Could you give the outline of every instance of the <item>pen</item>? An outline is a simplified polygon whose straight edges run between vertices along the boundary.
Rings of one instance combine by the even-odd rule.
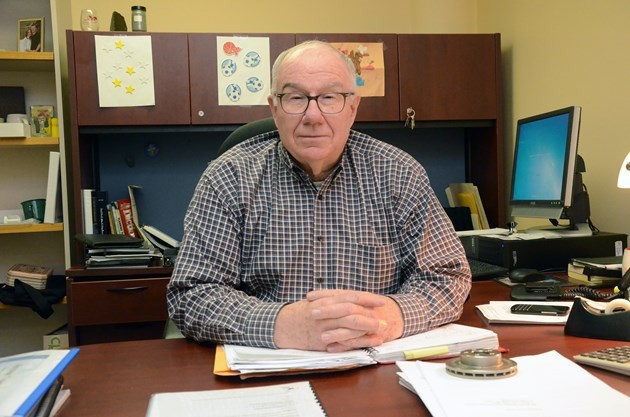
[[[448,354],[449,352],[449,346],[438,346],[436,347],[424,348],[420,349],[408,350],[403,352],[405,360],[412,360],[425,358],[439,355]]]

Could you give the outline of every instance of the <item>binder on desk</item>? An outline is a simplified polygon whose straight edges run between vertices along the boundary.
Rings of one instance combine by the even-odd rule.
[[[451,323],[423,333],[391,341],[376,347],[337,353],[306,351],[295,349],[271,349],[232,345],[216,346],[214,374],[222,376],[239,376],[243,379],[251,377],[338,371],[383,363],[391,363],[398,360],[409,360],[456,356],[463,350],[477,348],[495,349],[499,347],[497,334],[491,330]]]
[[[77,347],[69,350],[45,350],[32,352],[0,358],[0,374],[10,375],[4,384],[0,385],[0,415],[18,417],[29,416],[32,412],[37,411],[40,402],[64,370],[79,352]]]

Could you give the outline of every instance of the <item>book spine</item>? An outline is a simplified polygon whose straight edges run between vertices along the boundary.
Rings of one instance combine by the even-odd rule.
[[[111,203],[106,204],[107,213],[107,217],[109,225],[109,233],[112,234],[117,234],[115,222],[114,217],[112,211],[112,207]]]
[[[123,233],[129,236],[138,237],[138,235],[135,229],[132,213],[132,208],[130,199],[121,199],[117,201],[123,229]]]
[[[93,195],[94,207],[94,212],[96,228],[96,234],[110,234],[109,219],[108,220],[107,205],[108,195],[107,191],[95,191]]]
[[[120,235],[124,234],[124,231],[121,217],[117,202],[114,202],[112,206],[112,214],[114,218],[114,219],[116,234],[120,234]]]
[[[82,189],[81,192],[82,205],[83,225],[83,232],[86,234],[91,234],[94,232],[93,217],[93,210],[92,197],[93,189]]]

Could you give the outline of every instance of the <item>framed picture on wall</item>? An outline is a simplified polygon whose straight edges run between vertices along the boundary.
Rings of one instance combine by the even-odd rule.
[[[28,18],[18,19],[18,30],[17,39],[18,51],[27,52],[44,52],[44,35],[45,31],[44,22],[44,17],[40,17],[38,18]]]

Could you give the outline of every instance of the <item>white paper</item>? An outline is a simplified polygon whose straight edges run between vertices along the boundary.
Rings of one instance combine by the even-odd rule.
[[[398,362],[397,364],[429,410],[434,417],[466,416],[471,417],[555,417],[560,416],[583,417],[592,417],[598,415],[619,415],[620,411],[630,409],[630,397],[613,389],[578,365],[554,351],[538,355],[513,358],[517,363],[518,369],[517,374],[511,377],[492,380],[485,379],[481,380],[459,378],[446,373],[444,364],[425,362]]]
[[[247,417],[251,416],[262,417],[326,417],[311,387],[310,382],[301,382],[260,387],[230,389],[206,391],[154,394],[151,398],[146,417]]]
[[[100,107],[120,107],[151,106],[155,105],[155,98],[151,36],[127,36],[123,35],[107,36],[95,35],[95,46],[99,100]]]
[[[516,314],[511,313],[510,309],[513,305],[518,304],[549,305],[559,305],[569,307],[569,310],[573,305],[573,301],[569,302],[553,301],[554,302],[522,301],[490,301],[489,304],[475,306],[488,320],[491,323],[535,324],[565,324],[568,318],[568,314],[564,316],[532,315]]]
[[[461,237],[472,236],[479,236],[481,235],[489,237],[501,236],[504,237],[509,234],[509,230],[504,228],[492,228],[490,229],[469,230],[459,231],[456,232],[457,236]]]
[[[233,37],[217,36],[217,68],[218,94],[218,105],[223,106],[267,105],[267,98],[270,93],[270,73],[271,69],[269,39],[268,37]]]

